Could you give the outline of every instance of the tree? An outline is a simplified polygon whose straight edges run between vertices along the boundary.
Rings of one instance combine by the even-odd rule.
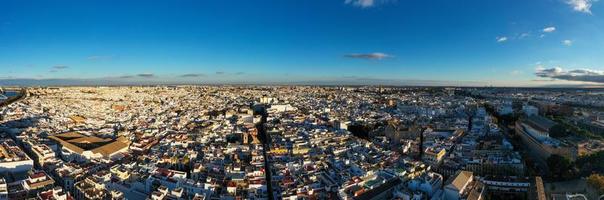
[[[557,124],[553,126],[552,126],[549,131],[550,136],[555,138],[559,138],[564,137],[568,135],[568,131],[567,130],[563,125]]]
[[[586,176],[594,172],[602,174],[604,174],[604,151],[600,151],[595,153],[584,156],[579,157],[576,162],[577,166],[582,170],[584,176]]]
[[[513,114],[504,114],[506,115],[501,115],[500,118],[503,122],[505,125],[514,124],[516,120],[517,122],[518,117]]]
[[[551,155],[547,160],[547,163],[551,176],[555,178],[564,179],[570,177],[570,172],[569,172],[572,166],[570,161],[566,158],[559,155],[553,154],[555,155]]]
[[[599,194],[604,193],[604,176],[599,174],[593,174],[589,176],[587,180],[588,184],[589,184],[598,190]]]

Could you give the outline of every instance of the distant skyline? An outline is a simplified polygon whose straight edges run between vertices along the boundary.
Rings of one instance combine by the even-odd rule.
[[[235,83],[240,84],[309,84],[467,86],[604,86],[604,2],[596,0],[541,0],[531,1],[509,0],[484,1],[388,0],[228,1],[137,1],[78,1],[74,0],[52,1],[6,0],[0,7],[0,85],[57,84],[209,84]]]

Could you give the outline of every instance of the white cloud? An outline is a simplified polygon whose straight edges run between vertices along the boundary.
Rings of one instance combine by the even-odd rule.
[[[587,82],[604,83],[604,73],[603,71],[587,69],[579,69],[567,71],[562,69],[561,67],[556,67],[547,69],[540,66],[536,70],[535,75],[539,77],[556,79],[560,80],[579,81]]]
[[[344,2],[345,4],[357,7],[364,8],[368,8],[378,6],[384,4],[392,3],[396,3],[398,1],[396,0],[344,0]]]
[[[61,70],[66,69],[69,67],[65,65],[57,65],[52,67],[52,68],[56,70]]]
[[[507,37],[503,36],[499,37],[496,37],[496,41],[500,43],[503,42],[507,41],[509,39]]]
[[[152,78],[156,76],[152,73],[140,73],[142,74],[137,74],[138,77],[147,78]]]
[[[357,53],[353,54],[348,54],[344,56],[350,58],[371,59],[374,60],[379,60],[392,57],[394,56],[390,55],[384,53],[377,52],[373,53],[360,53],[362,54]]]
[[[548,33],[554,32],[556,29],[556,28],[552,26],[553,27],[547,27],[542,30],[543,32]]]
[[[345,0],[345,4],[348,4],[363,8],[373,7],[375,5],[376,1],[374,0]]]
[[[593,2],[598,0],[568,0],[567,3],[568,4],[572,6],[573,10],[580,12],[591,14],[591,9],[590,11]]]
[[[201,77],[205,76],[205,74],[197,73],[191,73],[187,74],[183,74],[179,76],[181,77],[186,78],[194,78]]]
[[[574,43],[573,42],[572,40],[563,40],[562,43],[563,45],[570,46]]]

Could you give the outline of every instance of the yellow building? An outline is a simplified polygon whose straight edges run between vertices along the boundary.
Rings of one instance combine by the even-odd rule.
[[[423,155],[424,159],[430,162],[434,163],[438,163],[442,160],[446,153],[446,151],[443,147],[440,151],[432,149],[427,149],[424,153]]]
[[[293,150],[293,154],[296,155],[303,154],[307,154],[310,150],[309,148],[303,147],[297,147],[299,148],[294,148]]]
[[[271,149],[270,153],[277,155],[283,155],[288,154],[288,149],[284,148],[273,148],[275,149]]]

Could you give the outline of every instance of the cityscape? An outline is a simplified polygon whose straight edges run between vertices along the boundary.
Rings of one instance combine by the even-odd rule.
[[[406,200],[604,200],[604,49],[604,2],[593,0],[481,1],[406,0],[212,1],[30,1],[10,0],[0,2],[0,200]]]
[[[598,103],[604,102],[603,90],[490,88],[339,86],[182,86],[50,87],[34,87],[23,89],[8,99],[11,103],[2,107],[2,158],[0,165],[3,177],[0,187],[4,199],[342,199],[581,199],[596,199],[601,192],[604,155],[604,112]]]

